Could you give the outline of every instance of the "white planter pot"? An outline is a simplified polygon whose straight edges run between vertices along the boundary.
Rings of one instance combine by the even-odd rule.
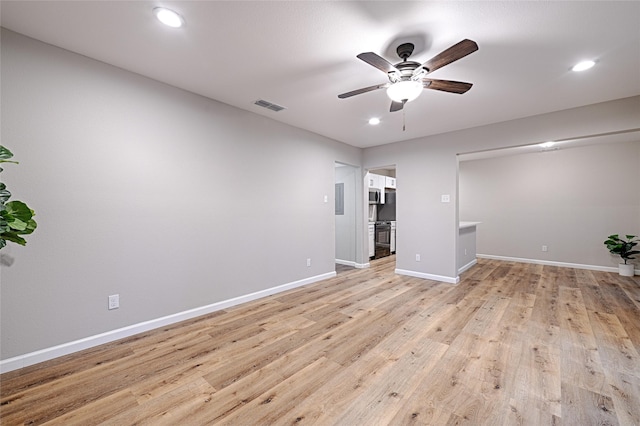
[[[634,264],[628,264],[620,263],[619,266],[619,275],[624,276],[630,276],[628,277],[634,276]]]

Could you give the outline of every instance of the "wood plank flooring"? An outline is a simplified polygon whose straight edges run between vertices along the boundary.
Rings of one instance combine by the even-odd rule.
[[[5,425],[139,425],[453,425],[461,424],[480,425],[640,425],[640,277],[621,277],[616,274],[539,265],[483,260],[465,273],[457,286],[393,274],[394,256],[373,261],[370,269],[339,267],[337,277],[219,312],[13,372],[0,376],[0,424]]]

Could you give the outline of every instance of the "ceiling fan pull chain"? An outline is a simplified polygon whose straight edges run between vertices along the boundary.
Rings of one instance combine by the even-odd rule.
[[[403,110],[402,108],[403,114],[403,131],[407,130],[406,129],[406,121],[405,119],[406,115],[404,106],[406,102],[406,101],[403,100]]]

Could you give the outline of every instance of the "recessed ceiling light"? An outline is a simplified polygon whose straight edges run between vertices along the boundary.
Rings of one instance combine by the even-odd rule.
[[[546,148],[550,148],[555,145],[555,142],[551,141],[547,141],[549,142],[546,142],[539,144],[539,146],[546,149]]]
[[[572,71],[578,72],[587,70],[591,68],[595,65],[595,62],[591,60],[588,60],[577,63],[574,67],[573,65]]]
[[[184,24],[184,20],[181,15],[176,12],[172,10],[160,7],[158,7],[153,9],[153,11],[159,21],[168,26],[174,28],[181,28]]]
[[[380,119],[375,117],[369,120],[369,124],[372,125],[378,125],[380,123]]]

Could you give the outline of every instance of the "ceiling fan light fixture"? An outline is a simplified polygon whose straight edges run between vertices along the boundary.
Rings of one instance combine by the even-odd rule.
[[[155,7],[153,11],[157,19],[165,25],[174,28],[181,28],[184,24],[184,20],[182,16],[176,12],[172,10],[166,8],[160,7]]]
[[[406,80],[395,83],[388,87],[387,92],[388,97],[395,102],[402,102],[404,101],[409,102],[415,99],[419,96],[423,89],[423,84],[419,81]]]

